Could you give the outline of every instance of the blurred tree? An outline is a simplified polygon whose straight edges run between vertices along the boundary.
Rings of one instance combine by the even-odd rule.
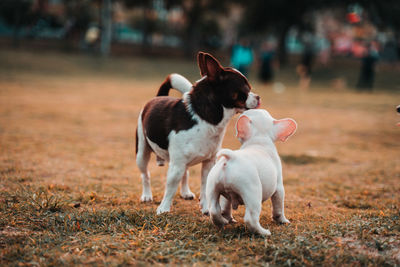
[[[377,26],[381,28],[390,27],[394,29],[399,33],[400,25],[400,1],[396,0],[387,0],[383,1],[379,0],[343,0],[341,1],[347,5],[353,4],[357,4],[363,7],[367,12],[371,21]]]
[[[93,20],[93,16],[91,12],[91,0],[62,0],[64,1],[66,21],[65,24],[66,31],[65,35],[67,48],[70,48],[74,46],[73,43],[77,42],[81,42],[88,27],[90,22]]]
[[[110,49],[112,38],[112,4],[111,0],[102,0],[101,19],[102,28],[101,35],[101,40],[100,51],[102,56],[108,56]]]
[[[148,49],[150,41],[150,34],[152,33],[154,22],[151,13],[153,1],[151,0],[124,0],[123,2],[127,8],[142,8],[143,14],[142,20],[140,26],[141,24],[142,36],[142,49],[144,52]]]
[[[366,10],[374,24],[380,28],[390,26],[399,32],[400,24],[400,1],[396,0],[388,0],[384,1],[378,0],[340,0],[336,1],[320,0],[302,0],[298,1],[284,0],[255,0],[246,2],[245,11],[241,31],[241,33],[258,33],[264,31],[274,31],[278,36],[278,56],[280,63],[284,65],[287,61],[286,40],[287,34],[290,28],[295,26],[301,29],[310,28],[310,18],[313,12],[322,9],[333,7],[347,7],[351,4],[359,4]]]
[[[2,0],[0,3],[0,15],[4,20],[8,24],[14,26],[13,35],[13,44],[15,47],[19,46],[20,40],[20,31],[22,27],[31,24],[33,20],[33,15],[32,8],[33,0]]]
[[[240,30],[241,34],[248,33],[258,33],[266,31],[273,31],[278,37],[278,58],[281,65],[285,65],[287,62],[287,56],[286,43],[287,35],[291,27],[296,26],[301,30],[304,29],[309,31],[312,30],[312,24],[310,18],[313,11],[319,8],[326,7],[331,4],[330,1],[324,0],[303,0],[299,1],[283,0],[271,0],[267,1],[261,0],[255,0],[247,2],[242,25]]]
[[[229,4],[238,0],[233,1],[223,0],[216,1],[210,0],[164,0],[164,3],[167,9],[178,7],[182,8],[183,14],[186,23],[184,27],[183,38],[183,48],[186,55],[190,57],[199,49],[200,44],[204,44],[215,45],[215,41],[209,40],[201,40],[205,33],[212,33],[214,37],[218,34],[218,28],[214,26],[211,30],[209,25],[217,25],[213,19],[218,15],[226,13]],[[153,0],[124,0],[125,5],[128,7],[139,7],[143,8],[143,20],[142,24],[143,40],[143,46],[148,47],[149,36],[153,29],[154,22],[152,19],[151,13],[153,6]]]
[[[211,33],[209,25],[218,25],[212,21],[218,16],[227,13],[229,5],[235,2],[239,2],[240,0],[231,1],[225,0],[214,1],[212,0],[165,0],[167,8],[170,8],[178,6],[182,8],[186,23],[184,33],[183,39],[184,48],[186,56],[191,57],[194,55],[199,48],[200,44],[204,43],[206,35]],[[218,35],[218,29],[214,27],[214,35]]]

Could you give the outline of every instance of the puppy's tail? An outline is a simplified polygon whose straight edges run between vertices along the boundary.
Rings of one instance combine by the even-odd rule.
[[[168,75],[164,82],[162,83],[158,91],[157,96],[168,96],[169,92],[169,91],[172,87],[183,94],[190,91],[192,87],[192,85],[186,78],[179,74],[173,73],[175,74],[172,74]]]
[[[225,157],[227,160],[232,159],[236,156],[235,155],[233,151],[229,149],[221,149],[217,154],[217,159],[220,159],[221,157]]]
[[[214,225],[221,229],[224,225],[229,223],[228,220],[223,217],[220,204],[220,198],[221,194],[220,189],[220,182],[224,177],[225,173],[225,169],[226,163],[228,159],[222,156],[217,162],[213,168],[211,169],[207,179],[206,193],[209,210],[210,218]]]

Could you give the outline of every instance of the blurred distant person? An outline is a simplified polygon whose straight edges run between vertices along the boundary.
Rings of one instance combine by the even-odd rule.
[[[375,66],[378,60],[378,53],[377,49],[372,43],[368,43],[367,46],[366,53],[365,51],[363,58],[362,56],[361,68],[359,78],[357,85],[357,88],[361,90],[365,90],[372,91],[375,75]]]
[[[318,48],[319,53],[318,56],[319,64],[320,62],[323,66],[327,66],[329,62],[331,54],[331,45],[329,40],[324,36],[319,36],[317,39],[316,44]]]
[[[273,67],[273,61],[275,54],[274,47],[272,43],[268,41],[266,41],[262,43],[259,56],[260,64],[259,77],[261,81],[268,84],[268,83],[272,82],[274,74]]]
[[[311,80],[311,73],[314,57],[314,48],[313,37],[311,33],[308,33],[303,36],[303,42],[304,48],[300,64],[297,68],[297,72],[300,77],[299,85],[300,89],[304,91],[308,90]]]
[[[91,24],[88,28],[85,34],[84,40],[85,42],[85,46],[88,51],[94,52],[96,44],[99,41],[100,37],[100,30],[97,24]]]
[[[386,42],[385,43],[383,47],[383,51],[381,57],[382,59],[391,64],[395,64],[397,62],[398,58],[398,54],[396,42],[395,38],[392,36],[390,36],[389,40]]]
[[[254,59],[253,57],[253,53],[249,40],[245,39],[242,39],[239,43],[234,45],[232,49],[231,60],[231,65],[242,73],[243,75],[247,77],[249,72],[249,70]]]

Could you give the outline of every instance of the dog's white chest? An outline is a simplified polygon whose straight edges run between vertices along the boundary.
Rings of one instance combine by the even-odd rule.
[[[230,119],[234,114],[233,110],[224,109],[224,119],[217,125],[210,124],[202,120],[195,115],[194,116],[197,122],[198,123],[188,130],[183,130],[178,132],[172,131],[168,136],[169,146],[168,150],[162,149],[156,144],[148,140],[149,144],[155,153],[164,159],[169,161],[172,158],[177,161],[183,162],[188,166],[194,165],[208,159],[212,159],[221,146],[223,137],[225,133],[227,125]]]
[[[175,153],[174,158],[180,158],[185,161],[189,166],[194,165],[203,161],[214,157],[217,151],[221,146],[222,139],[224,135],[225,131],[225,127],[216,127],[204,122],[201,122],[189,130],[177,132],[179,133],[172,132],[169,137],[170,144],[169,153]]]

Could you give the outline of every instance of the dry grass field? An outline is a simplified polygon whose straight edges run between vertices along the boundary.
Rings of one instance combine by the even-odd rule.
[[[265,202],[260,220],[262,225],[271,230],[272,236],[265,239],[248,232],[243,223],[244,206],[233,213],[238,222],[219,232],[200,211],[197,200],[183,200],[177,194],[170,214],[155,216],[155,210],[163,195],[167,167],[157,167],[153,158],[150,164],[154,201],[150,204],[140,204],[141,180],[134,159],[134,133],[139,112],[144,103],[155,95],[158,86],[169,72],[183,73],[193,81],[199,77],[195,62],[165,59],[127,58],[100,59],[95,57],[42,52],[38,53],[7,50],[1,50],[0,55],[0,266],[123,265],[161,265],[266,266],[270,265],[295,266],[303,265],[392,266],[400,266],[400,127],[395,126],[400,118],[395,112],[395,106],[400,104],[400,93],[378,90],[372,94],[358,93],[351,90],[336,91],[326,83],[324,87],[313,87],[308,93],[300,93],[292,83],[283,94],[279,94],[252,80],[253,90],[262,97],[262,108],[268,109],[275,118],[292,117],[298,122],[299,129],[292,138],[278,146],[283,162],[284,182],[286,193],[286,216],[292,223],[288,225],[277,225],[271,219],[271,203]],[[200,188],[200,167],[195,165],[190,171],[190,186],[198,197]],[[239,148],[239,142],[234,138],[233,120],[224,139],[224,147]]]

